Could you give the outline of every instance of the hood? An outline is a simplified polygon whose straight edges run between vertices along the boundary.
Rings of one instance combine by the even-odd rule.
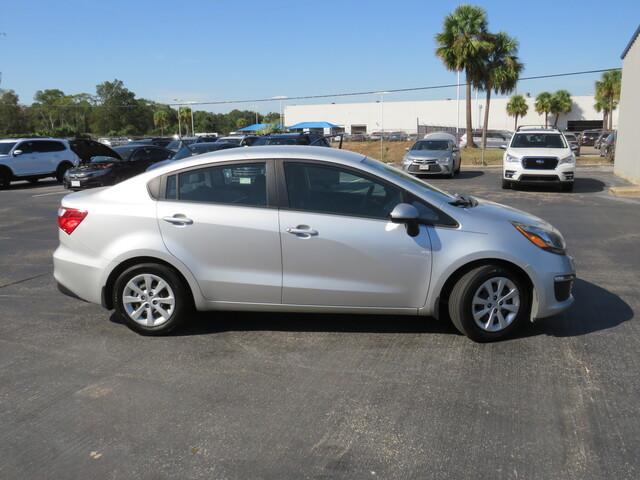
[[[437,159],[450,157],[453,153],[449,150],[411,150],[406,153],[406,157],[411,158],[432,158]]]
[[[478,204],[474,207],[467,210],[468,214],[473,218],[474,222],[477,221],[483,224],[494,222],[513,221],[525,224],[548,228],[552,227],[549,223],[542,219],[526,212],[498,203],[476,198]]]
[[[512,155],[520,158],[527,157],[556,157],[560,159],[568,156],[571,152],[570,148],[556,148],[552,149],[544,148],[509,148],[508,153]]]
[[[107,156],[116,158],[122,160],[121,156],[115,151],[106,145],[89,139],[77,139],[69,141],[69,144],[71,149],[80,159],[82,163],[89,162],[93,156]]]

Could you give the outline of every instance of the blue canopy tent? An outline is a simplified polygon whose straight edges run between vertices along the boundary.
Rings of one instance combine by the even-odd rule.
[[[242,128],[237,131],[241,132],[252,133],[263,131],[269,128],[270,124],[260,123],[256,123],[258,124],[253,124]]]
[[[336,128],[340,128],[340,126],[329,122],[320,121],[322,122],[301,122],[294,125],[287,127],[291,130],[317,129],[322,129],[329,128],[331,129]]]

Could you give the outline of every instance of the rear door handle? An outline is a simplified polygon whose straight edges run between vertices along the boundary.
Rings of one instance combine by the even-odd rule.
[[[174,225],[179,226],[184,226],[193,224],[193,220],[181,214],[176,214],[173,216],[169,216],[163,217],[163,220]]]
[[[299,225],[296,227],[290,227],[286,228],[286,233],[290,233],[302,238],[309,238],[312,236],[317,236],[319,232],[315,230],[306,225]]]

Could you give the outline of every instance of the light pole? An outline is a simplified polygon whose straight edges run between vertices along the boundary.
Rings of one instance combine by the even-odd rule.
[[[383,161],[384,157],[383,138],[384,140],[384,95],[391,93],[386,91],[378,92],[376,93],[380,96],[381,114],[380,123],[381,127],[380,144],[380,160]]]
[[[460,70],[457,70],[457,93],[456,97],[457,101],[456,103],[457,107],[457,111],[456,132],[456,142],[457,144],[460,140],[459,131],[460,103]]]
[[[287,99],[289,97],[285,96],[274,96],[276,97],[272,97],[272,99],[277,100],[279,100],[280,110],[280,126],[282,130],[284,130],[284,126],[283,107],[283,100]]]

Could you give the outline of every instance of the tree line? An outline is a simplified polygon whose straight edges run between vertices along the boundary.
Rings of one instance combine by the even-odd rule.
[[[34,135],[67,137],[88,135],[101,136],[121,136],[172,135],[178,133],[178,123],[183,135],[194,134],[191,130],[191,107],[180,107],[180,122],[178,122],[178,109],[152,101],[136,97],[135,93],[127,88],[120,79],[97,84],[95,93],[66,94],[61,89],[49,89],[36,91],[31,105],[23,105],[14,90],[0,90],[0,136],[30,136]],[[254,123],[276,123],[280,117],[276,112],[263,115],[251,111],[235,109],[225,114],[194,110],[193,115],[194,128],[196,132],[214,132],[225,134]]]
[[[487,15],[483,8],[472,5],[461,5],[444,18],[442,31],[435,36],[437,45],[436,54],[442,61],[446,68],[452,71],[464,72],[466,77],[466,124],[467,146],[473,148],[477,147],[473,141],[472,128],[471,95],[472,87],[485,92],[486,96],[482,137],[482,147],[486,146],[486,134],[489,116],[491,94],[509,94],[515,89],[524,66],[518,58],[518,41],[504,32],[493,33],[489,31]],[[603,128],[612,130],[612,113],[617,107],[620,97],[621,71],[615,70],[603,73],[601,79],[595,82],[595,110],[603,113]],[[549,126],[549,114],[554,116],[554,127],[561,115],[570,112],[572,107],[572,99],[568,90],[559,90],[555,92],[542,92],[536,97],[534,105],[536,112],[545,117],[545,126]],[[507,113],[515,118],[515,129],[519,118],[527,114],[529,108],[525,97],[521,95],[513,95],[506,106]]]

